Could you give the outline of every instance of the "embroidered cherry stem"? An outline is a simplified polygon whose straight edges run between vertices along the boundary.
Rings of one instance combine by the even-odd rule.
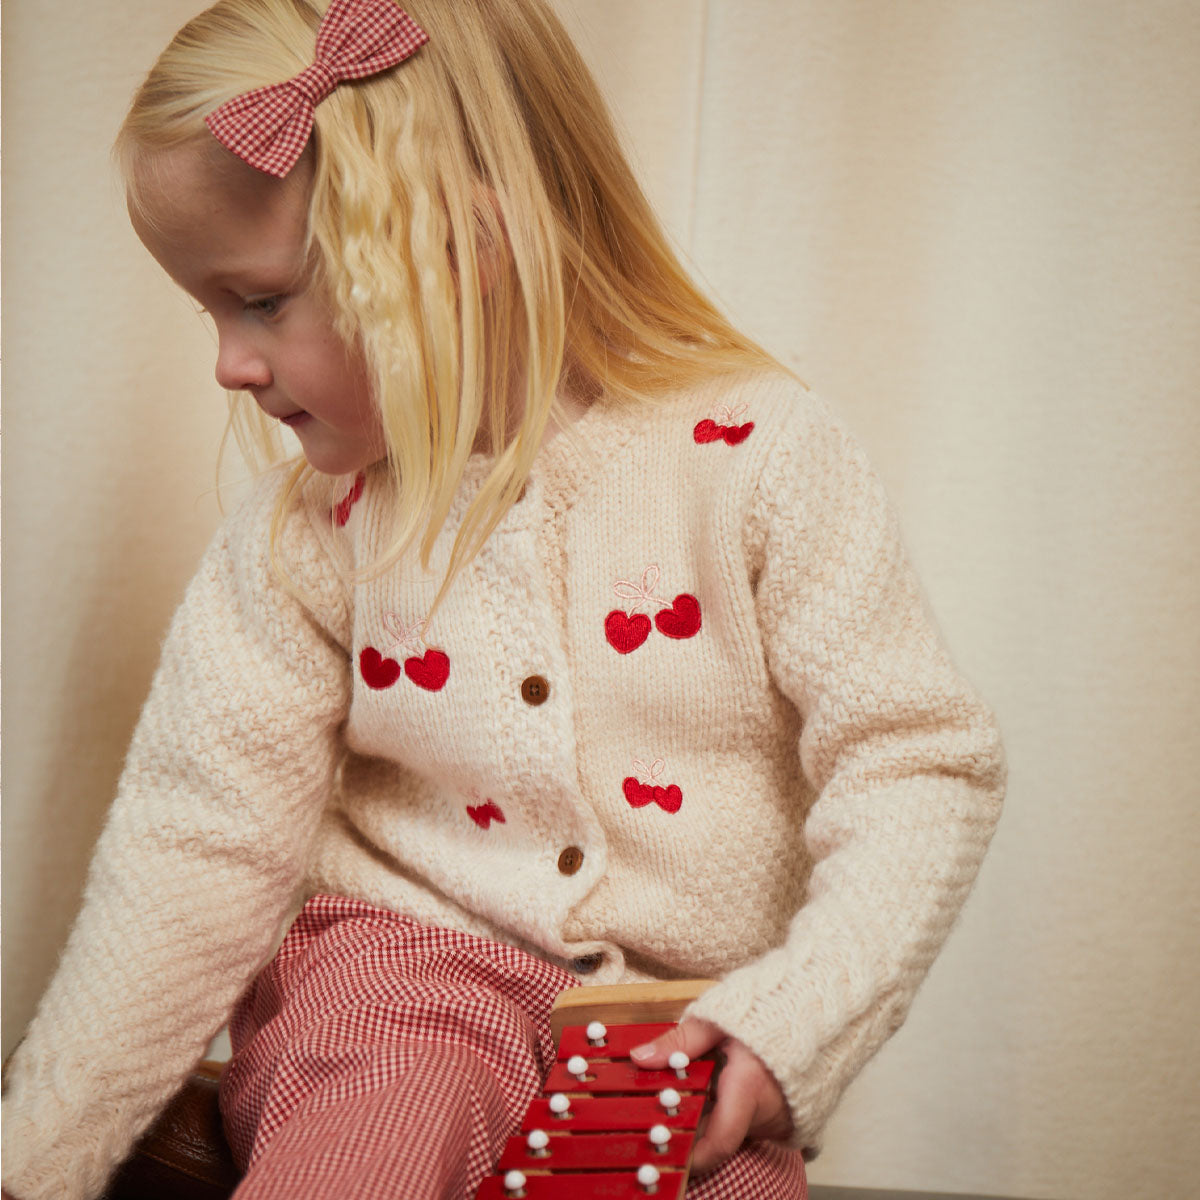
[[[736,406],[721,405],[716,407],[715,412],[717,421],[722,424],[731,425],[739,424],[741,416],[746,413],[748,405],[744,403]]]
[[[639,781],[645,784],[655,784],[665,770],[665,759],[657,758],[648,766],[640,759],[634,757],[632,765]]]
[[[671,607],[672,602],[661,599],[653,595],[661,574],[660,569],[656,564],[652,564],[643,571],[639,582],[618,579],[613,585],[613,591],[620,599],[634,602],[629,611],[632,613],[646,604],[650,603],[667,608]]]
[[[411,625],[407,625],[397,612],[386,612],[383,618],[384,629],[394,640],[385,647],[384,653],[389,654],[398,649],[416,652],[423,643],[427,623],[425,619],[418,620]]]

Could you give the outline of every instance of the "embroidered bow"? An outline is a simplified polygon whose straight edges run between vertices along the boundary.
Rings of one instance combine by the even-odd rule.
[[[221,144],[256,169],[282,179],[294,166],[311,136],[315,107],[343,81],[374,76],[405,60],[429,40],[427,33],[393,0],[333,0],[319,25],[313,64],[291,79],[249,91],[221,105],[204,119],[209,129]]]

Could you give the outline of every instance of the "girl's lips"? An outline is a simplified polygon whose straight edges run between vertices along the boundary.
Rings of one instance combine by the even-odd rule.
[[[300,411],[287,416],[279,418],[281,423],[294,428],[304,423],[310,418],[310,414],[304,411]]]

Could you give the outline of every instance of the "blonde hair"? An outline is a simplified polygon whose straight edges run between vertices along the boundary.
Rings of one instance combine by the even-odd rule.
[[[566,32],[543,0],[406,0],[405,9],[431,36],[417,55],[382,75],[339,87],[316,110],[308,233],[320,285],[329,292],[341,336],[365,355],[387,445],[387,461],[397,497],[395,535],[371,570],[385,570],[416,544],[426,566],[472,451],[482,435],[495,455],[494,467],[458,531],[442,591],[478,549],[522,490],[563,387],[577,395],[634,403],[725,371],[779,365],[718,312],[684,270],[632,174],[598,88]],[[142,153],[209,138],[202,118],[218,105],[250,89],[292,77],[310,64],[324,0],[222,0],[180,29],[137,93],[115,147],[130,187]],[[298,465],[277,516],[275,527],[311,469]],[[264,427],[252,438],[241,421],[234,428],[245,451],[265,441]]]

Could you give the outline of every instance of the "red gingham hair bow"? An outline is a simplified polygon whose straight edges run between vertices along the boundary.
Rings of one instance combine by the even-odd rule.
[[[333,0],[319,25],[313,64],[292,79],[249,91],[221,105],[204,119],[209,129],[224,146],[254,168],[282,179],[296,164],[311,135],[315,109],[342,81],[372,77],[404,61],[429,40],[427,33],[393,0]]]

